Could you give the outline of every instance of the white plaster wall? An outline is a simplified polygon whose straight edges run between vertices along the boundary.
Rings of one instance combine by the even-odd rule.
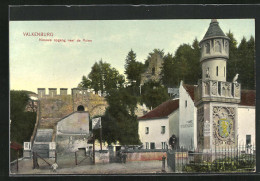
[[[139,120],[139,125],[138,130],[140,141],[142,142],[144,150],[146,147],[146,142],[149,142],[149,146],[150,146],[150,142],[154,142],[155,144],[155,149],[162,149],[162,145],[161,142],[166,142],[166,144],[168,144],[169,134],[169,119],[167,118],[163,118],[161,119],[157,119],[143,120]],[[165,133],[163,134],[161,134],[161,126],[165,126]],[[149,134],[145,134],[145,127],[149,127]]]
[[[176,135],[176,136],[179,140],[179,109],[175,110],[172,114],[169,115],[169,137],[173,135],[173,134]],[[168,145],[168,142],[167,143]]]
[[[57,125],[57,135],[62,134],[88,134],[89,132],[89,113],[87,112],[76,112],[72,114],[59,121]]]
[[[184,146],[182,147],[188,148],[192,147],[192,148],[197,146],[197,140],[196,136],[197,132],[196,128],[197,123],[196,122],[197,109],[194,105],[194,103],[188,93],[182,85],[181,83],[180,87],[179,92],[180,90],[179,101],[180,99],[179,106],[179,146]],[[185,107],[185,101],[187,101],[187,107]]]
[[[249,106],[239,106],[238,109],[238,144],[243,145],[247,144],[246,143],[246,135],[251,135],[251,144],[255,145],[255,107]]]
[[[203,71],[202,79],[205,80],[206,78],[206,72],[207,68],[209,68],[210,80],[226,81],[226,70],[227,72],[226,64],[226,60],[222,58],[214,58],[216,59],[211,59],[203,61],[202,66],[202,73]],[[216,68],[218,65],[218,76],[216,76]],[[225,75],[224,72],[224,66],[225,68]]]

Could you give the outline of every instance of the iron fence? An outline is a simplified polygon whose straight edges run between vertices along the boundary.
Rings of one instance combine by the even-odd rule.
[[[175,150],[168,150],[167,155],[167,163],[170,168],[175,172],[182,172],[180,173],[187,172],[250,172],[255,171],[256,160],[255,153],[255,145],[240,145],[236,147],[227,147],[229,146],[219,148],[211,149],[198,149],[188,150],[184,148],[178,148]]]

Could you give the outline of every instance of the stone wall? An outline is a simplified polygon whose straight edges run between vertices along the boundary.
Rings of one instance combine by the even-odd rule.
[[[109,152],[107,151],[96,151],[95,154],[95,163],[109,163]]]
[[[77,149],[80,148],[86,148],[88,144],[87,143],[87,135],[57,135],[56,137],[56,141],[57,147],[56,145],[57,153],[62,154],[71,153],[79,150]]]
[[[72,113],[73,112],[77,111],[78,106],[82,105],[83,107],[84,105],[84,110],[89,112],[91,117],[98,115],[103,115],[108,105],[104,97],[101,97],[91,92],[84,91],[84,92],[80,89],[72,89],[78,91],[71,91],[74,93],[71,95],[66,95],[64,92],[67,91],[64,87],[61,91],[63,90],[65,91],[60,93],[62,94],[57,94],[53,96],[46,95],[44,90],[43,96],[44,95],[45,96],[39,98],[41,104],[41,108],[40,110],[41,114],[41,118],[39,127],[42,128],[50,128],[54,129],[54,132],[58,121],[62,118]],[[40,92],[43,90],[41,89],[38,91]]]
[[[132,153],[125,153],[127,154],[127,158],[126,161],[142,161],[157,160],[162,160],[162,157],[165,156],[165,157],[167,156],[166,152],[134,152]]]

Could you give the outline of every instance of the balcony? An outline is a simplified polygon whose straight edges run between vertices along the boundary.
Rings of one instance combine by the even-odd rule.
[[[225,82],[213,80],[199,80],[198,83],[198,85],[195,90],[195,104],[197,105],[204,101],[226,102],[234,103],[238,103],[240,102],[241,94],[241,85],[238,83]]]

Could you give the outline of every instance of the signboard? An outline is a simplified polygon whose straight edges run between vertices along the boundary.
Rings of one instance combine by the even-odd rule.
[[[97,129],[101,128],[101,117],[97,117],[99,118],[93,118],[92,121],[92,129]]]
[[[24,142],[24,150],[31,150],[31,142]]]

